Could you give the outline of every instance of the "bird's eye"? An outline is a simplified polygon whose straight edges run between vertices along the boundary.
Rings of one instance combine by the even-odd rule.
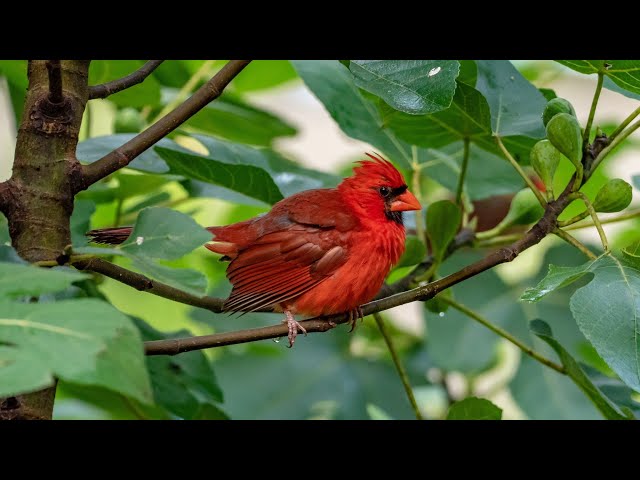
[[[392,190],[388,187],[386,186],[382,186],[380,187],[379,188],[379,192],[381,196],[386,198],[387,197],[390,195],[391,191]]]

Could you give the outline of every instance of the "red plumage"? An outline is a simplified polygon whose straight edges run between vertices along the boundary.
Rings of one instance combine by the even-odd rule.
[[[213,242],[205,245],[209,250],[224,255],[230,261],[226,274],[234,289],[224,304],[227,311],[250,311],[268,307],[285,312],[290,329],[289,340],[292,345],[299,326],[292,315],[298,313],[312,316],[357,311],[360,305],[371,300],[379,290],[387,274],[403,253],[405,245],[405,233],[401,211],[421,209],[420,204],[408,190],[404,178],[391,163],[379,157],[367,154],[372,160],[358,162],[353,175],[343,180],[337,188],[303,191],[280,201],[266,214],[236,224],[207,228],[213,235]],[[127,226],[116,229],[95,230],[87,234],[95,241],[102,243],[121,243]]]

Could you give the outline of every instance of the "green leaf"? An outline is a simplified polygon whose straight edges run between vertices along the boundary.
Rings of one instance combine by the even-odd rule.
[[[558,355],[565,369],[567,374],[576,384],[590,399],[598,409],[607,419],[617,420],[626,419],[618,409],[592,382],[572,356],[567,351],[553,336],[551,329],[548,324],[541,320],[537,319],[530,322],[530,328],[534,334],[540,338],[553,348]]]
[[[12,263],[0,262],[0,299],[12,298],[16,298],[24,296],[35,296],[46,293],[58,292],[67,288],[74,282],[80,281],[89,278],[88,275],[67,268],[53,269],[47,269],[29,265]]]
[[[460,66],[457,60],[352,60],[349,67],[355,78],[356,85],[371,93],[380,97],[391,106],[400,111],[411,114],[429,114],[448,108],[451,103],[456,87],[455,80],[459,73]]]
[[[75,246],[82,246],[87,244],[88,240],[84,233],[90,230],[90,221],[92,216],[96,209],[94,201],[86,200],[76,199],[74,203],[74,209],[70,220],[70,224],[72,243]]]
[[[449,409],[447,415],[447,420],[502,420],[502,409],[498,407],[490,401],[486,399],[474,397],[469,397],[454,403]]]
[[[284,196],[289,196],[304,190],[319,188],[335,187],[341,179],[335,175],[305,168],[272,150],[261,148],[254,148],[247,146],[228,142],[204,135],[192,135],[209,151],[209,157],[222,162],[231,164],[252,165],[263,169],[268,172]]]
[[[185,83],[187,83],[191,77],[193,72],[189,68],[185,60],[166,60],[155,69],[152,75],[161,85],[177,88],[183,87]]]
[[[471,60],[458,60],[460,67],[460,71],[458,76],[456,80],[459,83],[463,83],[472,87],[475,87],[477,79],[477,65],[475,61]]]
[[[328,60],[296,60],[291,63],[307,86],[324,105],[327,110],[343,131],[348,136],[364,141],[379,149],[391,160],[398,163],[404,168],[409,168],[411,163],[411,156],[410,147],[397,139],[394,133],[387,129],[384,122],[374,104],[365,98],[356,85],[353,76],[346,67],[338,61]]]
[[[428,208],[426,216],[426,225],[431,244],[433,255],[439,261],[441,261],[448,246],[455,236],[459,229],[462,215],[460,209],[453,202],[446,200],[442,200],[431,204]]]
[[[77,156],[80,161],[84,163],[92,163],[101,158],[133,138],[135,134],[118,134],[91,138],[79,143],[77,149]],[[169,169],[164,161],[150,148],[141,154],[127,166],[133,169],[151,173],[166,173]],[[172,141],[167,139],[162,139],[154,145],[169,148],[180,148]]]
[[[0,60],[0,75],[6,78],[7,84],[15,117],[15,126],[19,125],[22,117],[26,92],[28,87],[27,66],[27,60]]]
[[[606,213],[618,212],[625,209],[631,202],[632,198],[632,187],[628,183],[621,179],[612,179],[604,185],[599,190],[593,203],[593,208],[598,212],[608,212]]]
[[[558,62],[574,70],[584,74],[601,73],[612,79],[611,80],[617,85],[623,89],[636,94],[640,94],[640,61],[636,60],[558,60]]]
[[[582,265],[570,267],[566,267],[553,265],[549,265],[547,274],[535,287],[527,288],[519,299],[530,302],[536,302],[549,293],[569,285],[579,279],[586,273],[591,272],[594,267],[595,262],[589,262]]]
[[[546,88],[539,88],[540,93],[544,96],[547,101],[550,101],[557,97],[557,96],[554,90]]]
[[[505,159],[484,150],[472,144],[469,151],[469,158],[467,174],[464,181],[464,191],[471,201],[485,198],[495,195],[514,193],[522,188],[523,182],[515,170]],[[463,141],[459,141],[439,150],[431,149],[418,150],[418,161],[423,167],[423,171],[426,176],[432,178],[452,192],[456,192],[463,154]]]
[[[205,296],[207,287],[207,278],[203,273],[195,270],[171,267],[160,264],[152,261],[148,258],[143,256],[135,256],[133,259],[133,266],[142,273],[150,277],[168,285],[196,296]]]
[[[160,85],[152,74],[141,83],[117,93],[109,96],[108,100],[120,106],[129,107],[142,107],[148,105],[156,105],[160,103]],[[92,60],[89,71],[89,85],[95,85],[104,83],[121,78],[130,74],[142,66],[146,62],[138,60]]]
[[[608,76],[604,78],[603,87],[615,92],[636,100],[640,100],[640,94],[631,92],[619,86],[615,83]]]
[[[215,406],[223,401],[223,394],[217,382],[216,376],[211,363],[202,351],[193,351],[174,356],[146,356],[146,362],[153,388],[154,396],[156,403],[175,415],[185,419],[226,418],[225,414]],[[149,341],[192,336],[191,332],[184,330],[168,333],[160,332],[141,320],[134,317],[134,322],[141,332],[144,341]]]
[[[632,182],[636,189],[640,190],[640,175],[634,175],[632,178]]]
[[[490,111],[486,100],[478,90],[463,83],[459,83],[450,107],[445,110],[426,116],[411,115],[394,110],[387,106],[380,106],[385,123],[398,136],[409,143],[423,147],[439,148],[466,137],[472,139],[490,134]]]
[[[211,233],[199,225],[190,217],[177,211],[160,207],[150,207],[142,210],[139,215],[130,237],[118,247],[124,252],[136,256],[142,256],[151,258],[176,259],[181,257],[207,242],[211,239]]]
[[[254,60],[243,70],[243,74],[236,77],[230,85],[235,92],[251,92],[273,88],[289,81],[297,77],[296,72],[289,61],[283,60]]]
[[[512,200],[508,213],[500,223],[505,226],[516,225],[524,225],[533,223],[540,219],[544,213],[544,209],[533,192],[530,188],[525,188],[517,193]]]
[[[573,115],[566,113],[560,113],[553,116],[546,126],[547,136],[550,142],[576,166],[581,165],[582,151],[582,134],[580,126],[577,120]]]
[[[476,87],[486,98],[491,111],[491,121],[492,131],[501,137],[515,135],[520,135],[539,139],[545,136],[542,120],[542,112],[547,102],[539,90],[522,76],[510,61],[500,60],[477,60],[478,78]]]
[[[638,268],[640,268],[640,240],[636,240],[636,241],[627,246],[622,248],[622,252],[626,260],[630,263],[634,265]]]
[[[570,307],[578,326],[600,355],[625,383],[635,390],[640,392],[640,330],[639,326],[640,312],[640,270],[622,262],[611,255],[604,255],[595,260],[589,270],[595,274],[593,280],[577,291],[571,298]]]
[[[370,419],[373,420],[392,420],[394,419],[382,409],[373,404],[367,404],[366,409]]]
[[[273,114],[253,106],[239,99],[227,94],[210,103],[187,121],[182,128],[213,134],[232,141],[259,146],[270,146],[276,138],[295,135],[297,132],[295,128]],[[165,101],[171,100],[169,96]]]
[[[426,248],[423,242],[414,235],[407,235],[405,243],[405,251],[399,261],[394,268],[398,268],[415,265],[421,262],[424,258],[426,252]]]
[[[195,154],[187,153],[183,151],[160,147],[153,148],[169,165],[172,173],[182,175],[190,178],[215,184],[226,187],[269,204],[273,204],[283,198],[282,194],[267,171],[254,165],[225,163],[214,159],[218,152],[210,152],[209,156],[205,157]]]
[[[143,349],[139,334],[127,317],[106,303],[92,299],[80,299],[41,304],[0,303],[0,334],[2,338],[0,349],[0,397],[6,397],[38,390],[52,385],[55,377],[79,384],[101,386],[148,404],[152,402],[151,388],[144,364]]]
[[[144,129],[145,123],[141,114],[136,108],[126,107],[119,110],[116,114],[114,121],[114,133],[137,133]]]

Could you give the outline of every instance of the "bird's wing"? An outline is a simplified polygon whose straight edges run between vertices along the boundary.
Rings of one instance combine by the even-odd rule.
[[[228,266],[227,277],[233,285],[233,289],[224,306],[226,311],[252,311],[287,301],[304,293],[320,283],[346,262],[348,254],[347,245],[340,245],[341,234],[333,229],[327,230],[294,227],[285,231],[272,233],[264,236],[240,253]]]

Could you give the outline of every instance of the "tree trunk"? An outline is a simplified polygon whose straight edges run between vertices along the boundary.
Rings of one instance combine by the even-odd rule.
[[[88,75],[89,61],[57,61],[32,60],[28,68],[29,86],[26,96],[23,116],[18,132],[12,177],[4,185],[3,203],[1,207],[7,218],[13,246],[21,257],[30,262],[54,260],[64,263],[66,247],[71,244],[70,219],[73,210],[74,194],[80,180],[80,165],[76,157],[76,149],[81,122],[88,96]],[[51,419],[56,386],[44,390],[0,400],[0,419]]]

